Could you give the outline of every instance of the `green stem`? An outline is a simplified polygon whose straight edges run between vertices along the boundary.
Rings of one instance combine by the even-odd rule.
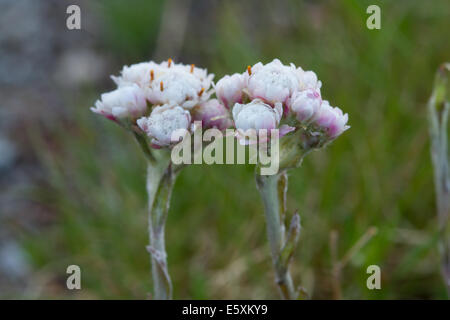
[[[279,173],[275,175],[261,175],[261,164],[257,164],[255,174],[257,187],[260,193],[264,205],[268,236],[275,273],[276,280],[282,299],[297,299],[299,295],[294,286],[289,270],[289,265],[291,261],[298,242],[300,231],[300,217],[297,212],[293,215],[287,236],[285,223],[286,215],[286,196],[288,184],[286,171],[292,168],[296,168],[300,166],[304,157],[312,150],[320,148],[323,144],[323,139],[317,136],[311,135],[305,129],[301,129],[280,139],[279,150],[271,150],[273,156],[279,164]]]
[[[285,231],[284,222],[282,219],[282,212],[280,212],[281,203],[279,197],[279,184],[280,174],[268,176],[263,176],[256,173],[256,183],[264,204],[265,214],[267,226],[267,233],[270,246],[271,254],[275,272],[276,282],[278,286],[280,294],[283,299],[296,299],[297,295],[288,267],[288,263],[280,263],[281,254],[284,246]]]
[[[165,248],[165,224],[169,208],[173,186],[177,175],[170,160],[164,159],[148,164],[147,177],[147,187],[149,206],[149,215],[148,219],[149,227],[149,236],[150,246],[147,248],[151,255],[152,265],[152,274],[154,289],[154,299],[161,300],[167,300],[172,298],[172,285],[167,264],[167,254]]]

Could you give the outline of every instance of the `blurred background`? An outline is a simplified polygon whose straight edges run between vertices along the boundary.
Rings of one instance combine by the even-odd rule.
[[[227,73],[241,72],[258,61],[266,63],[277,58],[316,72],[323,83],[322,95],[349,114],[351,128],[330,146],[307,157],[302,168],[290,172],[288,206],[291,213],[298,208],[302,219],[302,233],[292,266],[295,283],[303,285],[312,299],[344,298],[349,299],[443,299],[447,297],[439,270],[436,216],[427,124],[426,102],[431,92],[433,76],[439,64],[450,59],[450,44],[446,30],[450,30],[450,4],[449,0],[373,1],[358,0],[328,1],[215,1],[211,0],[123,1],[62,1],[0,0],[0,220],[0,298],[114,299],[146,299],[151,291],[150,260],[145,248],[148,240],[145,183],[145,160],[133,139],[114,123],[91,113],[89,109],[101,93],[115,88],[109,74],[118,74],[123,65],[153,59],[160,61],[170,57],[176,61],[205,67],[219,79]],[[192,165],[184,170],[176,183],[167,225],[167,246],[170,271],[174,282],[174,297],[188,299],[277,299],[261,203],[256,189],[251,165]],[[71,264],[80,265],[82,290],[66,289],[66,267]],[[368,290],[366,267],[373,264],[380,266],[382,274],[382,290]],[[366,7],[376,3],[381,7],[381,30],[368,30]],[[81,7],[81,30],[68,30],[66,8],[71,3]],[[352,253],[339,282],[333,275],[333,247],[338,259]],[[358,249],[360,237],[369,241]]]

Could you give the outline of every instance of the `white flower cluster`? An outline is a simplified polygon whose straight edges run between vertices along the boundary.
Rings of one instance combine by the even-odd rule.
[[[129,66],[124,66],[120,76],[112,76],[113,81],[117,84],[117,89],[102,95],[100,100],[95,103],[95,108],[91,108],[93,112],[101,114],[110,119],[121,123],[126,120],[134,123],[150,137],[154,147],[165,147],[173,144],[170,139],[173,132],[178,129],[190,130],[192,120],[200,120],[206,128],[215,127],[222,130],[231,125],[228,111],[215,99],[211,99],[213,74],[208,74],[207,70],[191,65],[177,64],[170,59],[159,64],[152,61],[139,63]]]
[[[280,125],[283,118],[294,116],[300,125],[306,125],[323,132],[329,139],[333,139],[349,128],[347,125],[348,115],[343,113],[339,108],[330,106],[328,101],[322,101],[320,89],[322,85],[313,71],[306,71],[292,64],[284,66],[277,58],[271,62],[265,65],[259,62],[252,67],[248,67],[244,73],[227,76],[218,81],[215,87],[217,97],[226,107],[231,109],[236,128],[239,130],[256,129],[254,130],[280,128],[281,135],[296,129],[292,126],[286,130],[286,125]]]
[[[292,64],[284,65],[277,59],[264,65],[260,62],[251,67],[241,74],[226,75],[214,85],[212,80],[214,75],[194,65],[177,64],[170,59],[159,64],[151,61],[123,67],[120,76],[112,76],[113,81],[117,84],[117,89],[101,95],[101,99],[96,102],[93,111],[121,124],[136,125],[151,139],[154,148],[172,146],[171,135],[177,129],[193,130],[192,121],[201,121],[204,129],[215,127],[221,131],[233,125],[232,116],[238,137],[241,135],[241,142],[245,142],[240,133],[247,130],[278,129],[281,136],[300,127],[306,127],[313,131],[319,132],[328,140],[334,139],[348,128],[348,115],[343,113],[341,109],[332,106],[320,96],[321,83],[314,72],[305,70]],[[217,99],[210,99],[215,90]]]

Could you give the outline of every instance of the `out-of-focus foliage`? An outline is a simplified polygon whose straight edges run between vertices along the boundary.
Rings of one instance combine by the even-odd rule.
[[[316,72],[323,83],[323,96],[349,114],[351,128],[329,147],[306,158],[302,167],[290,173],[288,202],[289,212],[299,209],[303,228],[292,271],[296,283],[301,283],[313,298],[331,298],[330,231],[337,230],[339,256],[343,256],[372,225],[378,227],[378,233],[355,255],[343,271],[341,284],[344,298],[380,299],[391,298],[445,298],[446,294],[440,277],[436,240],[436,219],[425,105],[431,90],[434,71],[440,63],[449,59],[450,47],[446,30],[450,30],[450,1],[380,1],[382,22],[380,30],[368,30],[366,8],[374,1],[191,1],[181,52],[167,53],[179,57],[180,61],[204,66],[216,74],[216,80],[227,73],[239,72],[258,61],[267,62],[279,57],[284,63],[291,62]],[[64,105],[72,115],[69,121],[56,125],[51,136],[40,137],[32,130],[36,150],[48,176],[47,183],[32,191],[33,199],[45,204],[53,213],[52,222],[35,233],[23,234],[22,241],[35,266],[35,282],[41,284],[38,297],[79,298],[144,298],[151,291],[149,257],[145,249],[148,240],[146,225],[145,161],[131,137],[115,124],[93,114],[88,109],[100,93],[113,87],[106,82],[95,88],[85,88]],[[277,298],[266,237],[261,203],[255,187],[252,166],[236,165],[205,166],[193,165],[183,170],[176,184],[167,225],[167,246],[170,271],[173,277],[175,298]],[[156,47],[161,18],[166,7],[161,1],[101,1],[91,8],[97,12],[104,33],[97,44],[118,63],[111,73],[118,74],[120,66],[151,58]],[[66,266],[78,264],[82,271],[82,290],[74,293],[65,288]],[[380,265],[382,272],[382,289],[370,291],[366,287],[366,267],[372,264]]]

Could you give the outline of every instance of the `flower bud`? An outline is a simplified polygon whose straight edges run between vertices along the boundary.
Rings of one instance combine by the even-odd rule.
[[[143,116],[147,109],[146,97],[144,91],[135,84],[129,86],[121,87],[113,91],[102,94],[101,99],[96,101],[95,108],[90,108],[94,112],[103,115],[112,120],[116,120],[130,117],[134,119]]]
[[[230,118],[229,111],[216,99],[212,99],[202,103],[193,109],[192,112],[193,120],[197,120],[202,121],[202,127],[206,129],[211,128],[216,128],[220,130],[224,130],[232,125],[232,122]]]
[[[297,120],[301,123],[305,124],[312,120],[319,110],[321,105],[322,101],[320,94],[316,91],[312,89],[306,89],[308,90],[299,91],[295,92],[292,97],[290,103],[290,107],[291,111],[295,113]]]
[[[350,127],[351,126],[346,125],[348,121],[348,114],[344,114],[340,108],[336,107],[331,107],[328,101],[324,100],[322,103],[320,110],[314,122],[319,128],[319,129],[323,130],[330,139],[334,139]]]
[[[219,100],[223,103],[225,107],[229,109],[233,107],[235,103],[242,103],[242,99],[243,91],[242,91],[246,86],[246,78],[241,74],[236,73],[231,76],[227,75],[220,79],[215,86],[216,95]]]
[[[155,107],[149,117],[144,117],[137,120],[137,125],[152,139],[152,143],[157,147],[165,147],[175,143],[178,141],[171,141],[171,137],[173,132],[179,129],[183,129],[187,130],[190,128],[191,120],[190,113],[179,106],[162,105],[162,106]]]

